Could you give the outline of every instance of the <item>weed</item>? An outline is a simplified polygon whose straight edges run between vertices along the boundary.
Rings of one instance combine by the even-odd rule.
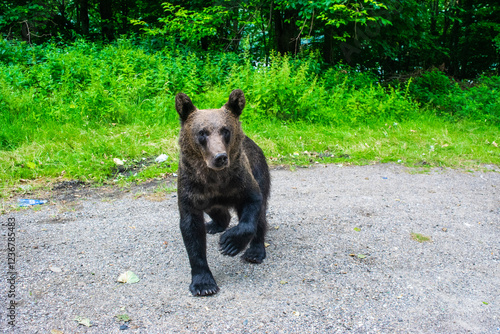
[[[431,238],[418,233],[411,232],[411,238],[416,241],[420,243],[426,242],[430,242],[431,240]]]

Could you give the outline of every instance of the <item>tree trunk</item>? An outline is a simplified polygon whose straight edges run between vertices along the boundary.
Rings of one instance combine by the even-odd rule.
[[[473,6],[475,1],[471,0],[466,0],[464,3],[464,8],[462,20],[463,24],[461,40],[463,41],[459,46],[460,50],[459,57],[460,66],[459,77],[460,79],[467,78],[474,76],[474,71],[471,71],[469,65],[471,61],[471,51],[469,47],[471,40],[471,27],[474,21],[475,12]]]
[[[323,54],[324,61],[328,64],[333,64],[334,62],[333,47],[334,49],[334,41],[333,37],[334,29],[333,25],[325,25],[324,30]]]
[[[300,45],[299,29],[296,24],[297,16],[298,12],[295,10],[286,9],[284,10],[273,10],[274,21],[275,43],[276,51],[282,54],[290,53],[294,55],[298,52]]]
[[[89,34],[89,25],[88,4],[88,0],[80,0],[80,10],[79,15],[81,26],[81,31],[84,36],[88,36]]]
[[[103,38],[109,41],[114,40],[114,35],[112,19],[112,0],[101,0],[99,7],[101,19],[101,30]]]

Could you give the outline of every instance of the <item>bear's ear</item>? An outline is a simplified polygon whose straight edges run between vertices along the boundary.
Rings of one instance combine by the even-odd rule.
[[[180,117],[181,121],[181,122],[185,122],[190,114],[194,111],[196,110],[196,108],[189,97],[185,94],[184,93],[180,93],[176,95],[175,103],[176,109]]]
[[[246,103],[243,91],[239,89],[237,89],[231,92],[228,102],[223,106],[228,109],[234,114],[238,117],[241,115],[242,111],[245,106],[245,102]]]

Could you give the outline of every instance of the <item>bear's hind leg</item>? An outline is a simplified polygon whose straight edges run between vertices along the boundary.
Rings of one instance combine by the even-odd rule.
[[[208,234],[214,234],[222,232],[226,230],[230,222],[231,217],[229,212],[227,208],[223,207],[215,207],[206,211],[212,220],[204,225]]]

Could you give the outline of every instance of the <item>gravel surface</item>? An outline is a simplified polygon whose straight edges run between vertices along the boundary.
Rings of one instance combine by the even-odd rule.
[[[6,312],[9,301],[7,278],[7,226],[2,225],[0,273],[0,333],[72,333],[346,333],[500,333],[500,173],[433,169],[425,173],[390,164],[357,167],[319,166],[305,169],[272,171],[272,191],[268,214],[269,225],[267,257],[263,264],[255,265],[220,255],[217,249],[219,235],[208,235],[208,257],[212,272],[221,290],[213,297],[192,297],[189,292],[190,268],[178,226],[177,198],[174,193],[161,197],[150,189],[144,193],[116,191],[88,191],[85,196],[75,195],[72,200],[54,200],[49,204],[2,215],[0,221],[5,224],[8,218],[15,218],[16,270],[18,274],[16,286],[15,328],[6,322]],[[118,276],[129,269],[141,279],[135,284],[117,283]],[[420,243],[412,239],[412,232],[429,237],[430,241]],[[91,328],[77,323],[76,317],[89,319]],[[118,320],[117,315],[127,315],[131,321]]]

